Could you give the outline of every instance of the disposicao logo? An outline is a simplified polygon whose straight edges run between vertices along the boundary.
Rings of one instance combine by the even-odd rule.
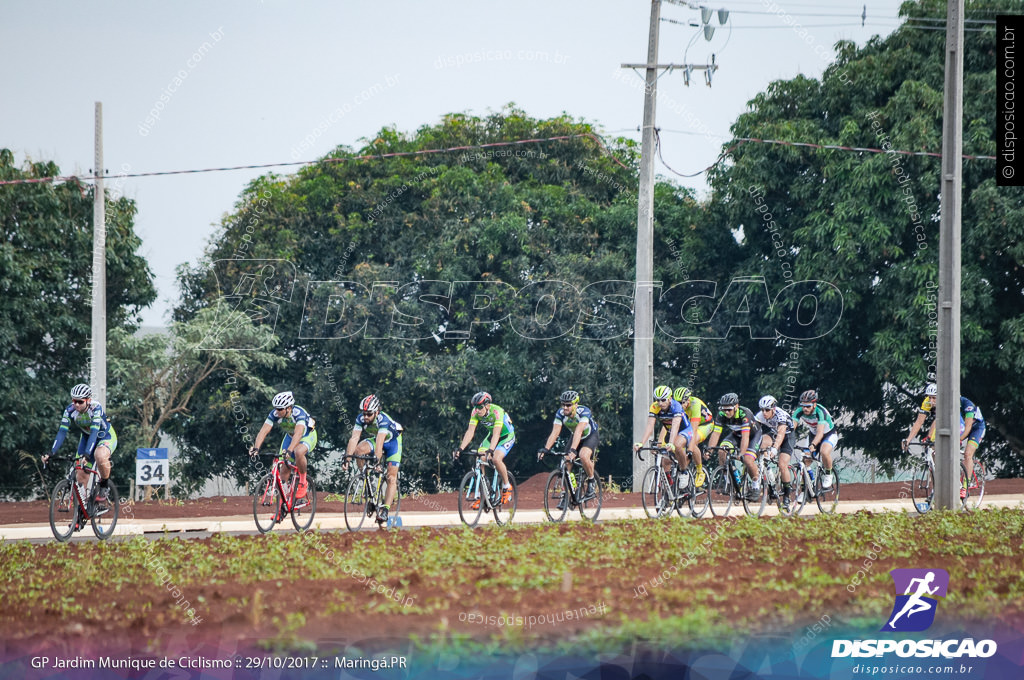
[[[886,632],[918,632],[926,630],[933,624],[940,597],[946,597],[949,584],[949,573],[942,569],[894,569],[889,573],[893,578],[896,596],[892,611],[881,631]],[[997,650],[997,644],[991,640],[982,640],[976,643],[970,638],[962,640],[955,639],[939,640],[932,639],[914,640],[837,640],[833,642],[832,657],[879,657],[893,652],[900,657],[938,657],[953,658],[958,657],[985,658],[993,656]]]
[[[887,623],[880,630],[884,632],[917,632],[927,630],[934,621],[938,603],[937,597],[946,597],[949,583],[949,573],[942,569],[893,569],[890,574],[894,581],[896,596],[892,612]]]

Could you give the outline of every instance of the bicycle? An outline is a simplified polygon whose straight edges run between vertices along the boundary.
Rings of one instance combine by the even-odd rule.
[[[596,521],[602,507],[603,493],[600,479],[595,472],[592,488],[584,488],[589,486],[586,473],[578,456],[571,463],[567,463],[568,452],[558,452],[552,451],[551,455],[560,457],[559,467],[551,472],[545,485],[544,504],[545,515],[550,522],[562,522],[571,508],[578,508],[582,517],[590,521]],[[593,461],[596,467],[596,451]],[[552,508],[552,502],[555,498],[557,501]]]
[[[832,473],[833,479],[832,486],[826,489],[823,485],[824,468],[819,459],[820,453],[816,451],[812,453],[808,447],[795,447],[795,452],[801,454],[797,462],[791,462],[790,466],[792,483],[794,494],[792,501],[797,504],[792,514],[798,515],[810,498],[814,498],[821,514],[834,514],[840,497],[840,477],[837,469],[833,463]],[[812,466],[805,463],[807,459],[813,460]]]
[[[728,515],[733,503],[740,501],[739,495],[745,473],[741,455],[736,451],[735,447],[714,446],[716,447],[706,447],[704,455],[710,457],[720,451],[727,451],[726,464],[717,466],[709,475],[709,484],[708,489],[709,505],[713,515],[717,517],[723,517]]]
[[[361,469],[352,477],[347,486],[344,504],[344,515],[347,529],[352,532],[359,531],[368,517],[372,517],[384,504],[387,488],[387,475],[378,467],[376,455],[371,454],[352,454],[349,458],[365,461]],[[394,509],[392,513],[389,506],[388,524],[393,525],[391,521],[399,516],[401,501],[401,474],[400,471],[396,486],[396,493],[393,501]]]
[[[516,482],[512,470],[507,470],[508,480],[511,487],[511,499],[503,504],[502,499],[504,490],[501,475],[488,454],[482,451],[461,451],[462,454],[471,454],[475,456],[473,468],[464,475],[460,483],[458,501],[458,509],[461,520],[468,526],[472,528],[478,524],[484,511],[493,513],[497,525],[509,525],[513,520],[517,508],[518,494]],[[492,477],[488,481],[488,467]]]
[[[921,467],[912,480],[911,495],[916,510],[921,514],[925,514],[930,511],[934,496],[935,484],[934,461],[934,448],[932,443],[913,442],[907,446],[922,446],[924,460]],[[977,509],[980,505],[984,496],[984,484],[987,471],[983,463],[975,457],[973,463],[973,474],[967,486],[967,493],[961,501],[961,506],[963,510]],[[960,468],[960,477],[961,489],[968,476],[966,467],[961,461]],[[972,500],[971,489],[978,489],[976,500]]]
[[[703,484],[697,488],[695,484],[695,467],[692,461],[684,472],[675,457],[666,448],[656,445],[652,443],[637,450],[637,457],[643,461],[642,451],[651,451],[654,455],[654,465],[645,472],[641,487],[641,502],[649,518],[655,519],[669,515],[674,507],[680,518],[684,516],[684,500],[691,515],[696,518],[702,517],[708,509],[710,500],[709,496],[710,474],[706,473]],[[667,456],[671,462],[669,473],[665,472],[662,461]]]
[[[284,453],[265,453],[260,455],[276,458],[269,471],[257,482],[253,499],[253,515],[259,533],[268,533],[289,514],[296,531],[303,532],[311,526],[315,515],[317,504],[316,485],[311,475],[307,473],[307,492],[304,498],[296,498],[298,477],[297,466],[288,460]],[[285,465],[290,474],[287,482],[282,482],[281,467]]]
[[[49,519],[52,532],[58,542],[65,542],[71,538],[72,534],[83,529],[87,520],[91,523],[94,533],[99,540],[105,540],[113,535],[119,515],[119,495],[112,479],[108,479],[108,498],[105,509],[98,498],[99,488],[97,480],[99,473],[94,462],[87,462],[84,456],[77,456],[73,458],[52,456],[49,460],[72,461],[67,476],[56,484],[52,493],[49,511]],[[85,472],[90,476],[84,485],[77,482],[77,472]],[[61,513],[69,513],[69,520],[66,524],[58,519]]]

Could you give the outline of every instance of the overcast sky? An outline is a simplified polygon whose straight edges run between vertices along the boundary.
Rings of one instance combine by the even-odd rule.
[[[231,210],[242,188],[261,170],[115,180],[117,173],[188,169],[316,159],[339,144],[355,145],[387,124],[410,132],[452,111],[484,115],[512,102],[540,119],[565,113],[597,123],[607,135],[636,137],[644,106],[639,78],[619,64],[646,60],[650,1],[600,0],[389,2],[186,1],[182,2],[8,0],[0,4],[0,51],[7,66],[0,77],[0,146],[14,150],[17,160],[55,160],[64,174],[85,173],[93,167],[94,102],[103,101],[107,185],[138,201],[136,229],[155,275],[160,298],[143,316],[145,325],[164,325],[177,296],[173,270],[181,263],[197,261],[222,215]],[[715,161],[732,123],[751,99],[772,81],[802,74],[818,78],[834,56],[832,45],[841,38],[864,44],[873,34],[887,35],[898,26],[898,0],[868,0],[866,26],[861,26],[862,3],[765,0],[743,0],[712,5],[731,10],[726,27],[719,27],[709,43],[701,36],[686,50],[697,28],[662,21],[659,61],[706,63],[714,52],[719,68],[709,89],[699,74],[689,88],[678,71],[660,79],[657,126],[661,128],[665,161],[678,172],[693,173]],[[685,23],[700,20],[700,11],[664,1],[661,17]],[[673,179],[704,192],[704,179]],[[673,177],[659,162],[657,173]]]

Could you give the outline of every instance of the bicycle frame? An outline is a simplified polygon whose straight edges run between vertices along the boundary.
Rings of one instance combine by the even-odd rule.
[[[467,488],[467,499],[473,499],[480,498],[486,511],[492,510],[494,506],[494,500],[500,492],[500,474],[491,461],[485,461],[483,456],[477,455],[473,468],[474,476]],[[484,467],[490,468],[493,474],[489,490],[486,484],[487,472]],[[481,494],[481,489],[486,489],[487,493]]]

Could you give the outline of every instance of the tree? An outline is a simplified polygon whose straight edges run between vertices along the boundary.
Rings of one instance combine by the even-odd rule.
[[[0,493],[24,496],[35,492],[35,486],[26,486],[14,451],[26,451],[36,455],[49,450],[59,422],[60,408],[69,404],[68,391],[74,383],[90,382],[88,345],[91,329],[92,189],[76,181],[15,184],[0,187],[0,222],[3,234],[0,251],[0,379],[9,396],[5,417],[0,418],[0,436],[9,455],[0,457]],[[124,197],[107,201],[106,235],[107,251],[106,289],[108,329],[137,328],[139,311],[156,298],[152,274],[143,258],[136,253],[141,241],[134,231],[135,203]],[[0,148],[0,180],[18,180],[61,175],[58,166],[48,162],[29,163],[22,169],[15,167],[13,153]]]
[[[821,386],[823,401],[851,419],[842,429],[845,442],[892,464],[927,382],[933,380],[938,246],[940,159],[899,154],[899,150],[941,151],[944,33],[904,26],[884,40],[876,38],[860,49],[847,42],[838,44],[838,58],[819,81],[803,77],[772,83],[732,127],[734,136],[804,141],[825,145],[880,148],[887,153],[851,152],[744,143],[713,174],[714,195],[709,208],[722,222],[742,228],[745,271],[762,274],[774,285],[784,284],[780,261],[790,262],[795,279],[823,279],[842,291],[842,322],[825,337],[803,344],[799,358],[801,388]],[[985,454],[1001,457],[1008,473],[1022,473],[1024,431],[1013,415],[1024,405],[1017,379],[1024,364],[1021,253],[1024,226],[1021,188],[996,188],[992,161],[965,161],[963,183],[962,392],[981,405],[989,425]],[[992,155],[995,151],[994,110],[990,103],[995,83],[995,33],[987,30],[966,35],[964,90],[964,154]],[[945,3],[931,0],[903,5],[903,16],[945,16]],[[785,371],[777,363],[759,385],[778,391]],[[1010,12],[1015,2],[985,2],[985,10]],[[769,229],[767,211],[777,231]]]
[[[180,272],[184,297],[176,313],[183,319],[222,297],[247,305],[234,292],[244,277],[261,280],[270,261],[287,260],[297,268],[292,279],[276,264],[261,305],[275,324],[288,367],[259,372],[265,383],[293,391],[317,418],[322,450],[341,450],[348,439],[359,398],[377,392],[387,411],[406,427],[403,470],[414,477],[438,474],[451,484],[459,476],[446,457],[467,427],[469,396],[485,389],[511,414],[517,429],[515,464],[521,475],[539,471],[533,453],[546,437],[560,392],[572,386],[595,411],[602,435],[601,471],[624,478],[630,470],[632,303],[636,213],[636,149],[624,141],[606,151],[589,136],[565,141],[339,163],[353,151],[341,147],[319,164],[290,177],[267,176],[252,183],[211,243],[204,266]],[[513,107],[485,118],[454,114],[409,136],[386,127],[356,153],[381,154],[591,133],[591,125],[565,117],[535,121]],[[699,208],[687,191],[665,184],[658,189],[657,210],[660,234],[675,237],[685,259]],[[182,434],[197,446],[208,432],[195,421]],[[231,444],[206,443],[219,461],[228,458]],[[669,341],[666,351],[674,363],[677,350]]]
[[[191,405],[197,390],[218,373],[226,375],[224,386],[242,386],[267,398],[272,392],[253,371],[259,367],[282,368],[286,359],[269,351],[278,341],[267,328],[253,325],[248,317],[225,306],[202,309],[189,322],[174,322],[168,335],[153,334],[140,337],[118,329],[111,334],[110,393],[119,397],[111,401],[111,411],[119,416],[119,456],[121,464],[116,467],[124,477],[129,471],[136,447],[151,448],[159,446],[162,431],[173,431],[176,422],[187,421],[192,415]],[[187,493],[201,487],[204,478],[227,471],[218,468],[202,449],[186,446],[183,450],[176,486]],[[235,388],[219,406],[231,418],[238,392]],[[257,347],[247,351],[232,349],[239,346]]]

